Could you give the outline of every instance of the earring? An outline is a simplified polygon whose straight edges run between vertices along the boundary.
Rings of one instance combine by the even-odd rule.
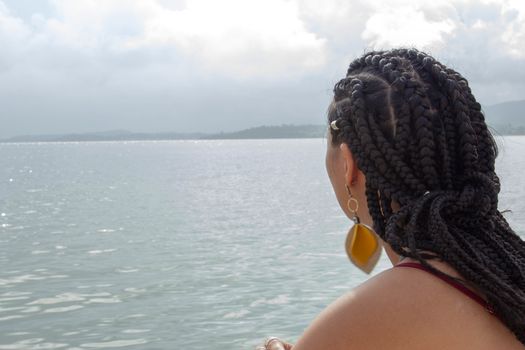
[[[354,223],[347,235],[345,245],[346,252],[351,262],[362,271],[368,274],[371,272],[376,265],[380,257],[382,250],[377,238],[377,235],[372,228],[360,222],[358,215],[357,217],[358,205],[358,201],[352,196],[348,185],[345,185],[349,196],[347,204],[348,209],[354,215],[351,219]]]

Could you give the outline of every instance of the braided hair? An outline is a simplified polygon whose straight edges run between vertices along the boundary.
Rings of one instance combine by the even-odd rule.
[[[366,198],[375,231],[398,254],[415,259],[435,273],[444,274],[428,263],[427,259],[440,259],[455,268],[466,279],[463,283],[471,285],[481,292],[494,312],[516,336],[525,345],[525,242],[513,231],[497,208],[500,183],[494,165],[498,150],[494,139],[488,130],[480,105],[474,97],[465,78],[428,55],[415,49],[402,49],[384,51],[372,51],[353,61],[349,66],[346,77],[334,86],[334,99],[329,108],[328,115],[329,123],[335,121],[338,130],[331,129],[333,144],[347,143],[366,178]],[[393,212],[391,202],[399,204],[399,210]]]

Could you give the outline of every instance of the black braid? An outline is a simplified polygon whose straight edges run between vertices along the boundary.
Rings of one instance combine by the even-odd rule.
[[[480,105],[474,97],[466,79],[430,56],[415,49],[397,49],[388,51],[372,51],[355,60],[350,64],[346,77],[335,85],[334,98],[328,113],[329,122],[336,120],[339,131],[331,130],[333,144],[347,143],[366,177],[367,204],[377,233],[399,254],[417,259],[426,267],[439,274],[444,274],[431,266],[426,259],[441,259],[456,269],[464,279],[456,279],[479,290],[497,315],[524,345],[525,343],[525,243],[511,228],[497,207],[500,182],[494,167],[498,151],[495,141],[488,129]],[[401,208],[394,213],[391,206],[395,201]]]

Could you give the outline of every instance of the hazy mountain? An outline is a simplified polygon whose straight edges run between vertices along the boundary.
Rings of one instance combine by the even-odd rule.
[[[18,136],[3,140],[0,140],[0,142],[64,142],[87,141],[122,141],[145,140],[167,140],[190,139],[199,139],[205,135],[201,133],[173,133],[168,132],[164,133],[136,133],[125,130],[115,130],[109,131],[87,133],[70,134],[58,135],[26,135]]]
[[[124,130],[116,130],[101,132],[58,135],[32,135],[18,136],[0,141],[1,142],[38,142],[55,141],[59,142],[72,141],[100,141],[147,140],[170,140],[193,139],[253,139],[276,138],[316,138],[325,137],[327,130],[327,125],[294,125],[285,124],[278,126],[260,126],[234,132],[213,134],[168,132],[160,133],[137,133]],[[482,107],[484,114],[491,131],[503,135],[516,134],[525,135],[525,100],[520,100]]]
[[[321,125],[284,125],[286,124],[278,126],[261,126],[247,129],[235,132],[214,134],[202,137],[206,139],[253,139],[276,138],[317,138],[324,137],[327,130],[327,126]]]
[[[517,101],[512,101],[484,107],[483,110],[487,124],[499,134],[525,134],[525,100],[521,100]]]
[[[0,140],[0,142],[47,142],[102,141],[153,140],[173,140],[196,139],[253,139],[276,138],[317,138],[322,137],[326,134],[327,127],[323,125],[282,125],[280,126],[262,126],[230,133],[207,134],[199,133],[136,133],[124,130],[107,131],[101,132],[58,135],[28,135],[18,136],[3,140]]]
[[[525,100],[521,100],[517,101],[512,101],[484,107],[483,110],[487,119],[487,123],[500,124],[507,124],[509,123],[518,126],[525,126]]]

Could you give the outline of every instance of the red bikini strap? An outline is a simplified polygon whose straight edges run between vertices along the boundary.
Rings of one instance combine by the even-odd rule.
[[[481,305],[486,309],[489,313],[494,314],[494,310],[491,305],[486,302],[485,300],[475,293],[458,282],[444,275],[438,274],[422,265],[418,263],[410,262],[400,263],[393,267],[410,267],[420,269],[431,273],[462,292]]]

